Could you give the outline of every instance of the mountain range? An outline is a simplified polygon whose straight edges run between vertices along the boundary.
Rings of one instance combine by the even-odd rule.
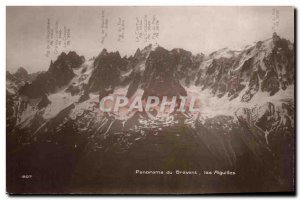
[[[200,54],[194,55],[190,52],[179,48],[168,50],[160,46],[149,45],[142,49],[138,49],[133,56],[122,57],[119,52],[108,52],[105,48],[93,59],[87,60],[73,51],[60,54],[56,60],[51,62],[47,71],[30,74],[22,67],[14,73],[7,72],[6,91],[7,162],[8,190],[16,192],[30,191],[42,193],[52,192],[57,193],[92,193],[98,192],[113,193],[117,191],[124,193],[184,193],[191,191],[195,193],[230,192],[255,192],[294,191],[295,112],[294,103],[295,69],[294,44],[274,33],[272,37],[237,50],[223,48],[208,55]],[[200,97],[200,113],[173,113],[166,115],[156,112],[135,112],[125,116],[101,112],[98,108],[99,100],[108,95],[123,95],[129,98],[139,95],[144,99],[150,96],[186,96],[195,95]],[[135,170],[196,170],[231,170],[237,173],[235,177],[203,176],[135,176]],[[19,178],[23,174],[33,174],[29,184]]]

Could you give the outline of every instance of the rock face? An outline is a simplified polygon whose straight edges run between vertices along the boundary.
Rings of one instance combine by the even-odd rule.
[[[248,102],[260,91],[264,92],[268,92],[271,96],[277,93],[280,89],[285,90],[289,85],[293,85],[294,81],[294,45],[288,41],[279,37],[274,33],[273,37],[264,41],[259,41],[254,45],[241,50],[236,50],[222,49],[213,53],[208,56],[201,54],[194,56],[189,52],[182,49],[175,49],[168,51],[161,47],[155,48],[149,53],[151,46],[146,48],[142,51],[137,51],[129,66],[133,63],[143,70],[138,70],[134,69],[131,74],[132,79],[127,94],[129,97],[135,93],[138,88],[145,89],[144,95],[146,96],[151,93],[160,91],[162,94],[171,95],[173,91],[178,94],[184,94],[185,92],[181,86],[200,85],[203,89],[209,89],[215,96],[219,97],[228,96],[231,100],[239,97],[241,101]],[[166,91],[172,91],[170,94]]]
[[[36,109],[41,109],[45,107],[51,103],[46,94],[54,93],[57,89],[66,85],[75,75],[73,69],[77,68],[84,62],[84,58],[79,56],[74,52],[70,52],[67,54],[63,52],[57,59],[53,64],[52,60],[48,71],[44,72],[40,72],[29,74],[25,69],[21,67],[13,74],[9,72],[6,73],[7,81],[6,80],[7,92],[6,104],[7,110],[7,128],[8,132],[14,128],[21,120],[21,116],[25,113],[27,109],[31,109],[34,114]],[[34,102],[33,106],[29,105]]]
[[[262,146],[267,147],[267,151],[273,154],[270,160],[273,160],[268,165],[274,174],[277,180],[285,187],[288,185],[292,185],[291,180],[293,180],[293,174],[284,172],[294,169],[294,155],[295,139],[294,141],[295,133],[295,127],[294,123],[295,117],[294,102],[287,100],[276,106],[271,102],[250,109],[244,108],[237,109],[236,115],[244,133],[248,133],[256,140],[257,144],[247,144],[255,154],[261,157],[266,156],[264,152],[260,152],[259,148]],[[293,156],[286,156],[291,155]]]
[[[221,49],[208,55],[200,54],[194,55],[190,52],[182,49],[167,50],[162,47],[150,45],[142,49],[138,49],[133,56],[123,57],[117,52],[109,52],[104,49],[96,58],[86,61],[74,52],[62,53],[50,66],[48,71],[40,73],[32,80],[25,78],[30,75],[21,68],[16,74],[7,73],[7,148],[8,190],[31,192],[41,187],[40,192],[109,192],[121,189],[125,194],[134,190],[143,193],[153,191],[161,193],[180,192],[187,192],[186,188],[196,192],[251,192],[294,191],[294,139],[295,133],[294,80],[294,44],[274,34],[271,38],[240,50]],[[175,112],[167,116],[161,116],[157,113],[136,112],[123,118],[114,113],[103,113],[99,111],[99,100],[107,95],[123,95],[129,98],[139,94],[144,98],[151,96],[181,96],[195,95],[202,95],[200,100],[201,112],[197,115]],[[196,170],[200,172],[211,169],[236,171],[237,175],[233,177],[223,176],[203,177],[193,176],[174,176],[170,178],[162,176],[142,176],[134,179],[131,173],[138,169],[143,170],[155,169],[164,170]],[[35,183],[25,184],[18,179],[24,172],[24,165],[38,179]],[[215,186],[224,185],[223,190]]]
[[[25,110],[27,103],[26,103],[19,99],[19,90],[27,83],[29,83],[35,79],[40,72],[29,74],[24,68],[20,67],[15,73],[11,74],[10,72],[6,71],[6,124],[7,132],[9,132],[14,128],[18,121],[18,119],[21,113]]]
[[[269,92],[270,95],[273,95],[281,89],[285,90],[288,85],[293,85],[294,81],[294,47],[290,42],[274,34],[273,38],[263,41],[257,42],[257,45],[239,51],[233,52],[229,50],[224,52],[224,49],[220,51],[225,55],[219,55],[215,58],[213,54],[211,59],[204,62],[207,67],[203,69],[201,74],[196,83],[204,86],[203,89],[211,88],[213,93],[220,97],[224,96],[226,94],[233,99],[239,96],[239,94],[243,89],[242,101],[249,102],[258,91]]]
[[[20,67],[16,72],[12,74],[8,71],[6,71],[6,85],[9,93],[16,93],[19,89],[21,87],[27,82],[32,82],[37,76],[37,75],[42,72],[38,72],[30,74],[27,71],[27,70],[22,67]]]
[[[146,62],[146,66],[144,74],[143,85],[144,91],[143,98],[147,98],[149,96],[170,96],[168,97],[177,96],[186,96],[187,94],[185,90],[181,85],[178,80],[175,76],[176,64],[176,55],[169,52],[161,47],[157,47],[154,51],[151,52]]]
[[[18,81],[19,80],[25,81],[29,79],[29,75],[27,71],[22,67],[20,67],[15,73],[14,75]]]
[[[144,73],[146,67],[146,63],[147,59],[153,48],[152,45],[149,45],[142,50],[138,49],[136,52],[134,56],[129,58],[130,61],[128,65],[131,69],[131,73],[129,76],[129,85],[128,90],[126,96],[130,98],[131,97],[135,94],[138,89],[142,89],[143,85]]]
[[[120,52],[116,52],[108,53],[106,49],[105,48],[95,60],[94,63],[94,69],[88,84],[89,86],[89,91],[92,92],[96,92],[102,93],[107,90],[114,90],[116,86],[120,85],[121,83],[120,77],[124,67],[127,63],[127,59],[122,59],[119,53]]]
[[[41,73],[30,83],[26,83],[19,91],[20,95],[26,96],[30,98],[37,98],[42,96],[45,94],[53,93],[59,88],[69,83],[71,79],[75,76],[73,69],[78,67],[84,62],[84,58],[78,55],[74,52],[70,52],[67,54],[63,52],[57,59],[53,64],[52,60],[48,71]]]

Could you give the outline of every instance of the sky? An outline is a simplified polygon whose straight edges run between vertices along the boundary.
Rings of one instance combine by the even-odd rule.
[[[289,7],[198,7],[192,7],[6,7],[6,69],[13,72],[20,67],[26,68],[30,73],[48,69],[51,59],[55,60],[62,51],[75,51],[88,59],[99,54],[104,47],[109,51],[119,51],[122,56],[134,54],[137,48],[143,48],[150,43],[157,44],[167,49],[182,48],[195,54],[200,53],[208,54],[216,50],[226,47],[233,49],[238,49],[257,41],[270,38],[275,30],[279,36],[294,42],[294,7]],[[55,39],[61,34],[61,45],[55,45]],[[145,36],[150,36],[147,40]],[[53,45],[48,45],[53,41]],[[53,34],[51,39],[51,30]]]

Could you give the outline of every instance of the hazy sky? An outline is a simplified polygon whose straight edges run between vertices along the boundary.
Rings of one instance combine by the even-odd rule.
[[[183,48],[194,53],[200,53],[202,52],[206,54],[224,47],[235,48],[240,48],[259,40],[263,40],[271,37],[274,30],[273,26],[275,25],[275,30],[280,36],[288,39],[294,42],[294,11],[292,7],[7,7],[6,44],[7,46],[7,69],[13,72],[19,67],[25,67],[30,72],[34,72],[40,70],[47,70],[51,59],[55,59],[58,54],[54,52],[54,47],[51,47],[49,57],[46,56],[47,52],[47,31],[53,29],[55,38],[55,25],[57,21],[58,30],[70,29],[70,45],[66,48],[61,46],[57,49],[59,54],[62,51],[75,50],[79,55],[83,55],[87,58],[98,55],[103,48],[113,51],[119,50],[122,56],[134,54],[137,48],[142,48],[150,43],[156,43],[168,49],[177,48]],[[151,30],[149,33],[151,37],[158,32],[159,37],[146,42],[143,41],[137,42],[136,37],[136,26],[141,24],[137,19],[144,19],[146,15],[149,21]],[[102,22],[107,20],[107,36],[103,43],[101,43],[102,31]],[[124,25],[124,39],[118,42],[118,29],[123,27],[117,24],[120,20]],[[153,27],[157,27],[157,19],[159,22],[159,31],[155,30],[153,32]],[[47,29],[48,18],[51,21]],[[145,24],[142,20],[142,30]]]

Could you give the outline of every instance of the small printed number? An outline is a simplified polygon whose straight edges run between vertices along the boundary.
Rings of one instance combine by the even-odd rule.
[[[29,179],[32,178],[32,175],[22,175],[21,178],[25,179]]]

